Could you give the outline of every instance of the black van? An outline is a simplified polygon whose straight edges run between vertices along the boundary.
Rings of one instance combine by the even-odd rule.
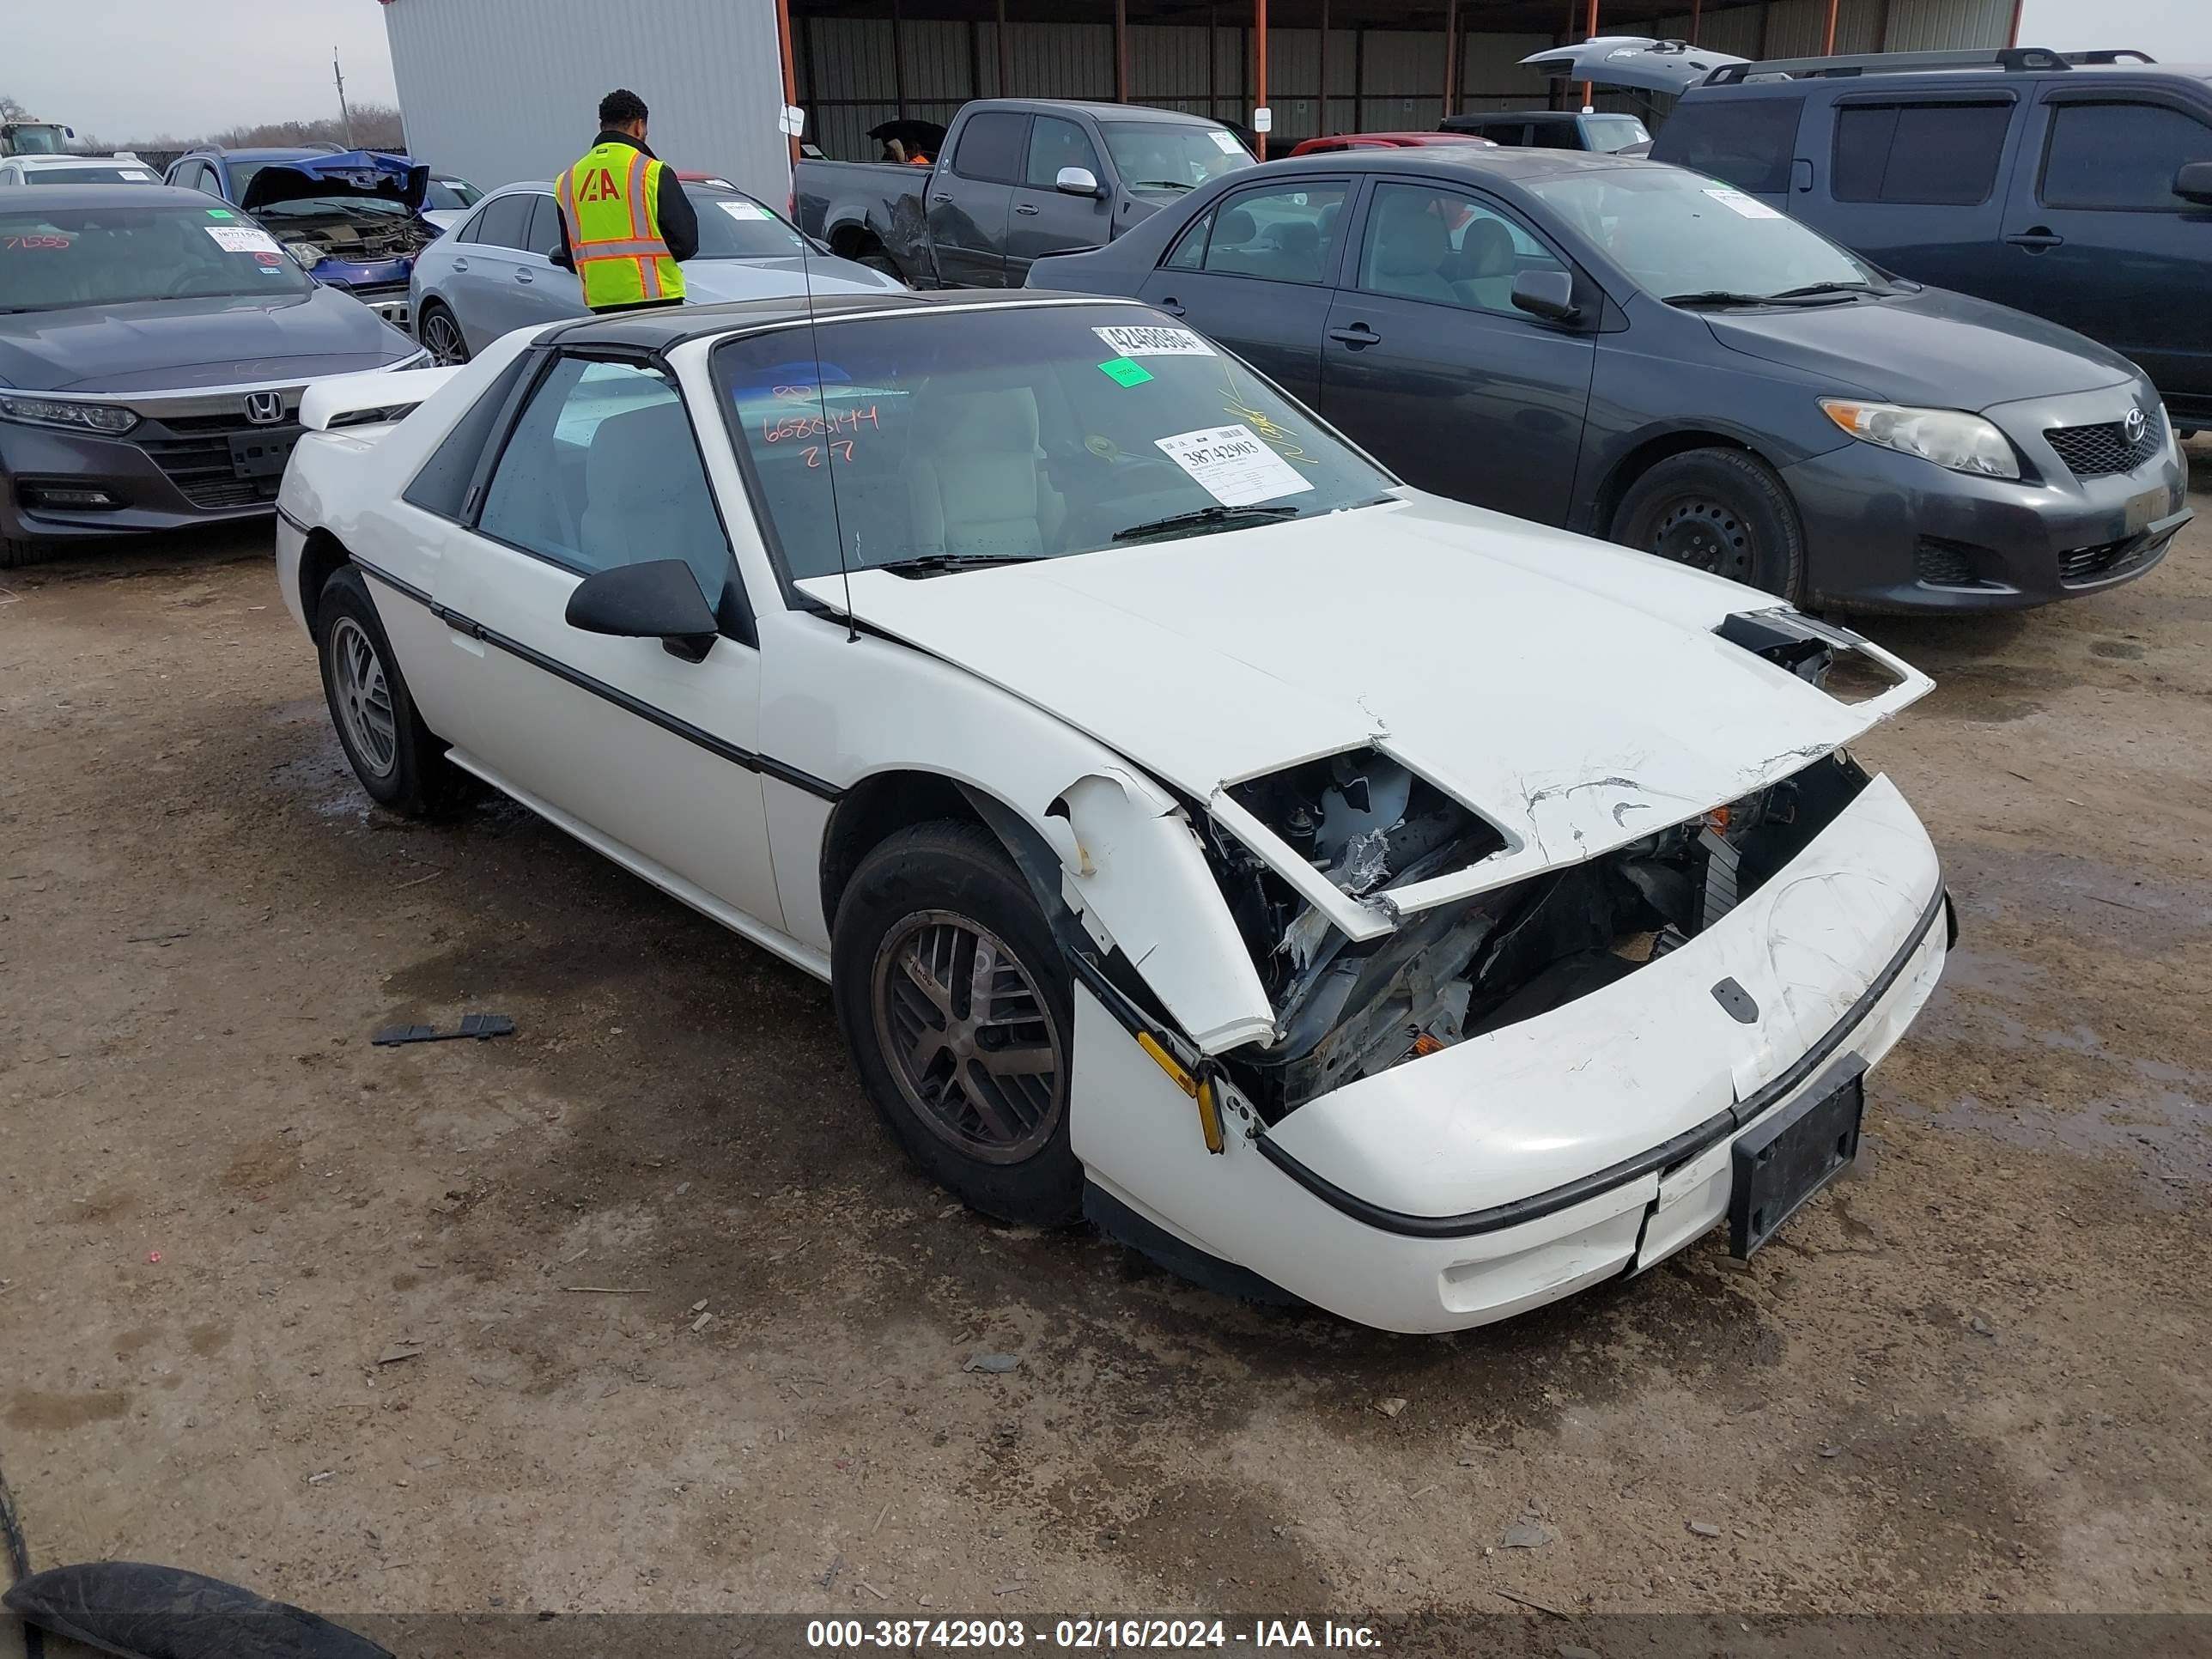
[[[1896,273],[2042,315],[2117,349],[2146,370],[2182,429],[2212,426],[2212,68],[2161,66],[2138,52],[2057,53],[2033,47],[1748,62],[1668,41],[1617,37],[1534,55],[1526,61],[1572,78],[1680,94],[1650,155],[1717,178],[1820,230]]]

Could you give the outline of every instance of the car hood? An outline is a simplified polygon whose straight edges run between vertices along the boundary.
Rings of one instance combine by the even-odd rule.
[[[0,384],[24,390],[89,392],[125,392],[261,383],[376,368],[410,355],[416,347],[356,300],[319,286],[306,295],[198,298],[0,315]]]
[[[831,256],[806,258],[793,256],[784,258],[695,259],[682,265],[687,299],[697,304],[787,297],[812,291],[817,294],[872,293],[903,287],[895,278],[856,263]]]
[[[1892,297],[1768,310],[1704,313],[1715,337],[1731,349],[1802,371],[1844,392],[1856,391],[1901,403],[1980,410],[1996,404],[2095,389],[2133,380],[2136,371],[2126,359],[2067,329],[2027,314],[1946,290],[1926,289]]]
[[[1774,597],[1597,542],[1408,490],[1391,504],[1307,520],[921,579],[870,570],[850,578],[850,608],[863,623],[954,663],[1068,722],[1201,803],[1226,786],[1310,758],[1374,744],[1492,820],[1510,844],[1483,866],[1497,886],[1550,865],[1587,858],[1753,792],[1856,737],[1932,684],[1917,673],[1875,701],[1848,705],[1712,632],[1731,613],[1775,610]],[[845,606],[845,583],[832,577],[799,584],[832,610]]]
[[[379,152],[360,150],[309,157],[261,167],[249,181],[240,207],[249,212],[289,201],[356,197],[397,202],[415,212],[422,209],[431,170],[402,157]]]
[[[1716,68],[1747,60],[1733,55],[1689,46],[1686,42],[1633,36],[1605,36],[1532,54],[1519,61],[1550,76],[1608,86],[1678,94],[1705,80]]]

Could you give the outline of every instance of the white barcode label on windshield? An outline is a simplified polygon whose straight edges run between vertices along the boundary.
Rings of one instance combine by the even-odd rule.
[[[1234,136],[1224,131],[1216,129],[1210,131],[1210,136],[1213,142],[1224,154],[1234,155],[1241,152],[1242,145]]]
[[[264,232],[257,228],[233,226],[203,226],[205,232],[225,251],[235,253],[275,254],[282,252],[276,243]]]
[[[1118,354],[1129,357],[1176,356],[1212,356],[1214,349],[1192,331],[1173,327],[1107,326],[1093,328],[1094,333]]]
[[[1776,210],[1738,191],[1723,188],[1719,189],[1706,189],[1701,192],[1747,219],[1778,219],[1784,216]]]
[[[1238,424],[1186,433],[1155,441],[1161,451],[1220,504],[1231,507],[1249,505],[1313,489],[1314,486],[1246,425]]]
[[[724,200],[717,204],[725,213],[733,219],[743,221],[763,221],[770,216],[766,210],[757,204],[747,202],[736,202]]]

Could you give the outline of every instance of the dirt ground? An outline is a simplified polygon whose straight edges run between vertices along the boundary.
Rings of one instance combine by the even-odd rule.
[[[1636,1612],[2212,1611],[2212,1293],[2206,1279],[2212,1111],[2212,444],[2194,455],[2201,521],[2158,573],[2114,594],[2016,618],[1874,625],[1941,688],[1863,751],[1899,779],[1943,849],[1964,933],[1938,1001],[1871,1087],[1869,1158],[1745,1270],[1711,1237],[1653,1273],[1488,1331],[1409,1340],[1215,1299],[1098,1239],[986,1224],[908,1171],[857,1094],[823,990],[508,806],[422,829],[371,811],[331,736],[311,653],[280,607],[263,533],[122,549],[0,577],[0,1460],[39,1565],[112,1555],[188,1565],[333,1614],[426,1610],[792,1610],[845,1613],[1363,1611],[1434,1629],[1463,1616]],[[379,1050],[374,1027],[506,1012],[512,1040]],[[1011,1375],[963,1370],[985,1350],[1018,1355]]]

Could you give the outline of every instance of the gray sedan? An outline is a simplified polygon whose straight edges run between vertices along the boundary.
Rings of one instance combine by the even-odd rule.
[[[1180,317],[1254,363],[1419,487],[1647,550],[1811,604],[1842,610],[1956,611],[2029,605],[2094,592],[2137,578],[2157,564],[2184,521],[2184,465],[2154,388],[2133,363],[2081,336],[2018,312],[1894,277],[1755,199],[1712,179],[1665,165],[1538,149],[1370,150],[1288,160],[1214,182],[1099,251],[1038,262],[1030,285],[1132,295]]]
[[[139,184],[94,184],[13,191],[0,198],[0,568],[33,560],[67,540],[270,514],[288,456],[298,436],[297,410],[305,386],[319,377],[420,365],[428,355],[353,297],[312,280],[260,225],[196,191]]]
[[[550,261],[561,246],[559,211],[550,182],[510,184],[484,198],[471,217],[423,251],[416,262],[410,292],[416,335],[441,364],[460,363],[507,331],[587,314],[576,276]],[[685,186],[700,221],[700,252],[683,266],[689,301],[698,303],[781,297],[812,290],[824,295],[902,289],[896,278],[830,254],[803,238],[784,218],[751,197],[733,189],[694,184]]]

